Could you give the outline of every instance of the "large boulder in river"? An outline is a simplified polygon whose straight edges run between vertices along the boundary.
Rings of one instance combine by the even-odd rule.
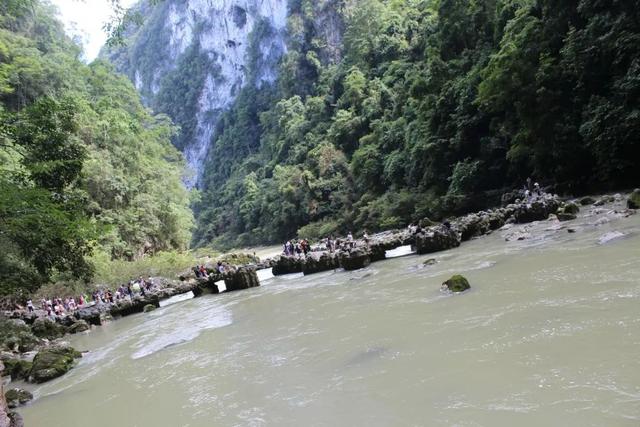
[[[339,257],[340,266],[347,271],[351,271],[361,269],[366,267],[370,265],[371,261],[369,252],[362,248],[357,248],[350,251],[346,251],[340,252]]]
[[[546,220],[550,214],[556,212],[560,204],[557,198],[549,196],[545,196],[544,198],[536,200],[531,203],[524,203],[509,206],[508,208],[513,209],[513,215],[517,223],[525,223]]]
[[[418,254],[426,254],[446,250],[460,246],[461,241],[460,236],[457,232],[446,226],[435,226],[421,232],[416,235],[416,250]]]
[[[240,267],[234,272],[229,273],[226,275],[224,280],[227,291],[233,291],[247,289],[260,286],[260,283],[255,268],[249,267]]]
[[[41,318],[36,319],[31,328],[33,332],[37,337],[44,338],[51,340],[59,338],[65,335],[65,328],[61,325],[53,321],[48,318],[41,317]]]
[[[577,218],[577,214],[580,209],[578,205],[572,202],[568,202],[559,207],[556,213],[558,220],[562,221],[566,221],[573,220]]]
[[[22,389],[14,388],[9,390],[5,393],[5,397],[7,404],[9,408],[15,408],[21,405],[25,404],[33,399],[33,395],[29,391]]]
[[[449,279],[442,284],[441,289],[447,291],[456,293],[463,292],[470,289],[470,285],[468,281],[464,276],[458,275],[454,275]]]
[[[476,214],[472,214],[459,218],[454,225],[460,234],[462,241],[467,241],[474,237],[480,236],[488,233],[491,229],[489,217],[486,213],[478,213]]]
[[[303,273],[307,275],[337,269],[339,265],[338,257],[333,253],[325,252],[319,253],[311,253],[307,256],[303,266]]]
[[[272,275],[277,276],[295,273],[299,273],[303,272],[303,267],[304,261],[301,257],[281,256],[274,258],[272,265]]]
[[[86,307],[76,311],[75,314],[76,319],[85,321],[89,324],[98,326],[102,324],[102,317],[101,319],[102,310],[97,306],[92,306],[90,307]]]
[[[628,200],[627,201],[627,205],[629,209],[640,209],[640,189],[635,189],[629,196]]]
[[[71,369],[75,363],[75,359],[82,357],[81,353],[70,347],[54,347],[38,352],[34,359],[30,375],[30,381],[38,383],[45,382],[63,375]]]
[[[90,326],[88,322],[84,320],[77,320],[77,321],[67,328],[67,332],[71,334],[74,334],[84,332],[90,330]]]

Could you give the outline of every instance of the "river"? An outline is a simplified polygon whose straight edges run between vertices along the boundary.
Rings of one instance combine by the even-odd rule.
[[[373,264],[367,269],[349,273],[338,271],[304,277],[296,275],[265,280],[260,288],[220,295],[208,295],[109,323],[87,334],[70,338],[75,348],[88,351],[77,368],[58,380],[32,389],[37,400],[20,410],[27,426],[87,426],[345,426],[639,426],[640,413],[640,215],[604,223],[584,212],[577,221],[566,223],[577,231],[573,234],[544,221],[530,228],[531,239],[506,243],[503,231],[466,243],[457,249],[428,256],[406,256]],[[442,295],[439,284],[456,272],[467,276],[473,289],[460,295]],[[606,242],[600,237],[614,231],[625,234]],[[436,265],[422,265],[429,257],[438,259]]]

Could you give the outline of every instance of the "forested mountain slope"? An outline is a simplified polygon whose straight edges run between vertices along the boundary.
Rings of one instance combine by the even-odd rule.
[[[640,2],[608,0],[489,0],[480,2],[457,0],[329,0],[325,1],[291,0],[287,4],[286,51],[280,59],[276,81],[244,84],[228,109],[216,118],[201,179],[202,197],[196,208],[197,222],[194,244],[244,245],[287,238],[299,231],[308,238],[354,228],[372,230],[399,226],[426,216],[435,218],[493,203],[503,188],[519,185],[529,176],[561,191],[575,192],[638,185],[640,64]],[[256,45],[275,29],[266,25],[260,33],[252,31],[249,37]],[[172,85],[179,87],[193,77],[188,72],[172,76]],[[168,8],[193,2],[166,0],[156,7]],[[256,74],[255,62],[247,61],[244,75]],[[182,122],[184,135],[195,130]],[[174,108],[180,107],[183,98],[175,97]],[[202,22],[203,28],[217,23]]]
[[[182,157],[169,141],[175,130],[168,117],[153,115],[143,107],[133,86],[127,79],[114,73],[110,64],[100,61],[85,66],[79,59],[80,51],[65,35],[50,6],[38,0],[5,0],[0,6],[0,245],[0,294],[9,294],[19,289],[32,291],[51,279],[77,278],[90,279],[93,271],[89,256],[97,251],[109,258],[131,259],[166,249],[179,249],[188,247],[193,219],[189,206],[188,194],[181,183],[184,164]]]

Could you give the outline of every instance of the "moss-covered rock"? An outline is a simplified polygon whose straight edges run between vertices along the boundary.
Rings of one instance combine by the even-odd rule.
[[[35,350],[36,346],[40,344],[41,340],[34,335],[29,327],[23,322],[12,319],[0,318],[0,349],[24,352]]]
[[[47,318],[37,318],[31,327],[31,329],[34,335],[41,338],[45,338],[51,340],[64,336],[66,331],[64,327],[51,320]]]
[[[29,391],[22,389],[14,388],[9,390],[5,393],[5,397],[7,404],[9,408],[15,408],[28,402],[33,399],[33,395]]]
[[[45,382],[63,375],[71,369],[75,363],[75,359],[81,357],[81,353],[70,347],[56,347],[40,351],[35,357],[33,361],[33,365],[30,374],[30,380],[37,383]]]
[[[575,203],[571,202],[567,202],[557,211],[561,211],[564,213],[576,215],[580,210],[579,206]]]
[[[580,199],[580,204],[583,206],[587,206],[592,205],[597,201],[591,197],[587,196]]]
[[[627,205],[629,209],[640,209],[640,189],[635,189],[629,196],[628,200],[627,201]]]
[[[558,212],[556,215],[557,219],[561,221],[566,221],[573,220],[577,219],[577,215],[569,213],[562,212]]]
[[[456,293],[463,292],[470,289],[470,285],[467,279],[460,275],[455,275],[443,283],[441,289]]]
[[[148,304],[144,306],[143,311],[145,313],[147,313],[156,310],[156,306],[152,304]]]
[[[25,360],[14,358],[2,359],[2,362],[4,365],[4,370],[2,375],[6,375],[10,376],[12,380],[27,380],[29,376],[30,372],[32,368],[32,362]]]
[[[88,322],[82,319],[77,321],[67,328],[67,332],[71,334],[74,334],[84,332],[90,330],[90,326]]]

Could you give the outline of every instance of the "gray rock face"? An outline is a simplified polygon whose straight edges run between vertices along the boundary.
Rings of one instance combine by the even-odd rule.
[[[35,335],[40,338],[45,338],[50,340],[62,337],[66,333],[65,328],[61,325],[47,318],[37,318],[34,322],[31,328],[34,334]]]
[[[306,275],[313,274],[325,271],[336,270],[339,266],[339,262],[338,258],[335,253],[324,252],[320,254],[312,253],[308,255],[304,263],[303,268],[303,273]]]
[[[559,206],[559,202],[556,198],[550,197],[546,197],[535,201],[529,204],[510,205],[508,208],[513,210],[513,213],[516,223],[525,223],[546,220],[550,214],[555,213]]]
[[[90,326],[89,323],[84,320],[79,320],[74,323],[74,324],[67,328],[67,332],[71,334],[74,334],[84,332],[90,330]]]
[[[102,324],[101,311],[98,306],[89,307],[83,308],[75,312],[75,316],[77,319],[86,321],[89,324],[98,326]]]
[[[228,291],[235,291],[261,286],[255,268],[247,267],[242,267],[234,272],[226,275],[224,280]]]
[[[304,263],[304,259],[299,257],[293,257],[281,256],[274,259],[272,267],[272,272],[274,276],[277,276],[295,273],[299,273],[303,272]]]
[[[340,252],[339,257],[340,266],[346,270],[351,271],[361,269],[366,267],[370,265],[371,261],[370,254],[366,249],[359,248],[348,252],[346,251]]]
[[[416,250],[418,254],[426,254],[446,250],[460,246],[461,242],[460,235],[454,230],[444,226],[435,226],[437,227],[432,227],[416,235]]]

